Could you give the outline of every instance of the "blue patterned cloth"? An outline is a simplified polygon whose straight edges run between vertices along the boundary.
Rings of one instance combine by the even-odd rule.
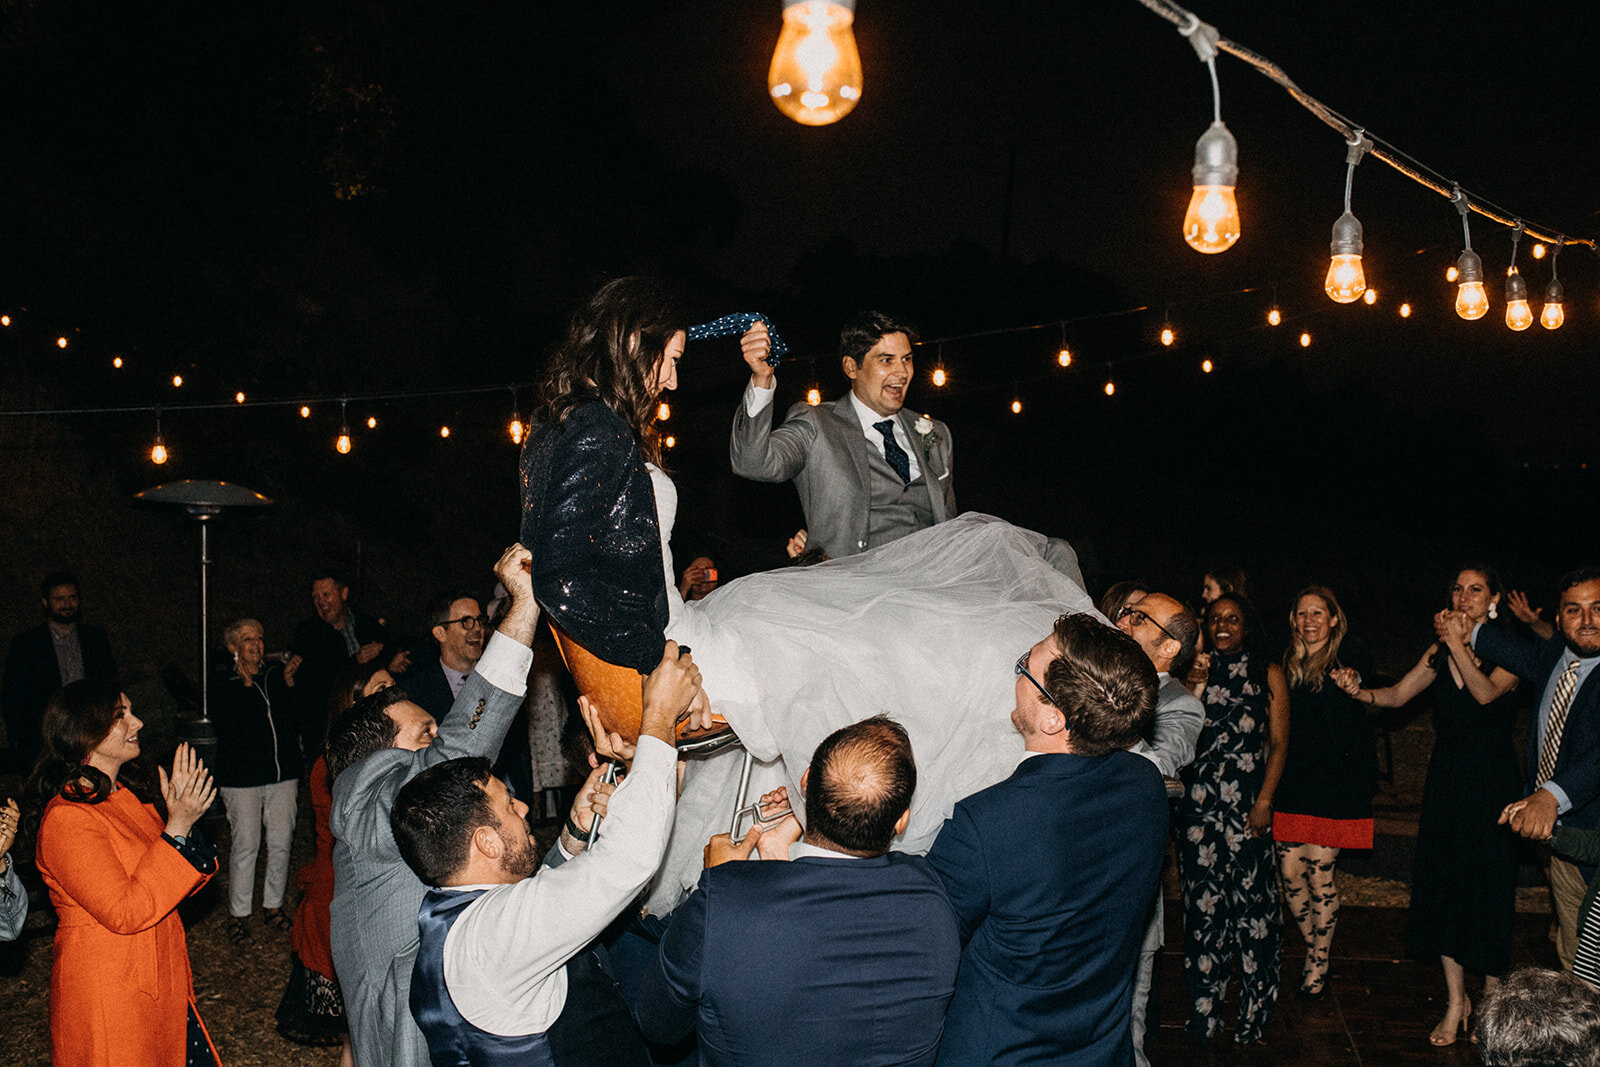
[[[771,342],[771,351],[766,360],[769,366],[776,368],[784,355],[788,354],[788,346],[781,338],[770,320],[764,314],[747,312],[726,315],[706,323],[689,327],[687,334],[688,340],[693,341],[716,337],[741,335],[758,321],[767,325]]]

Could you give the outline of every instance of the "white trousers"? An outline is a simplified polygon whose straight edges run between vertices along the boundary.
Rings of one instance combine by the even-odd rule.
[[[252,912],[253,888],[263,826],[267,836],[267,863],[263,891],[263,906],[270,909],[282,906],[288,879],[292,843],[296,821],[298,780],[254,787],[220,788],[231,833],[231,848],[229,860],[229,909],[232,917],[247,918]]]

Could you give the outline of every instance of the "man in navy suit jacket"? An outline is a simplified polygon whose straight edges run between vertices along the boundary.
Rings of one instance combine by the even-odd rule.
[[[1526,750],[1529,797],[1510,806],[1500,819],[1526,838],[1543,841],[1550,837],[1557,820],[1586,829],[1600,821],[1600,672],[1594,669],[1600,662],[1600,567],[1586,567],[1570,573],[1562,579],[1556,631],[1546,642],[1504,632],[1493,626],[1478,626],[1473,635],[1474,650],[1485,659],[1510,670],[1541,690]],[[1577,919],[1592,871],[1553,854],[1549,857],[1552,897],[1560,930],[1556,949],[1564,967],[1570,971],[1578,942]],[[1572,689],[1564,722],[1556,737],[1549,730],[1552,707],[1564,675],[1570,675],[1567,686]],[[1553,767],[1540,774],[1547,736],[1555,752]]]
[[[893,837],[905,830],[916,774],[911,745],[902,726],[877,716],[838,730],[820,743],[802,780],[807,827],[802,841],[793,815],[764,834],[754,830],[736,845],[724,834],[712,839],[701,884],[675,911],[656,960],[641,983],[635,1015],[647,1038],[664,1043],[680,1040],[696,1023],[703,1065],[932,1065],[936,1056],[945,1012],[955,985],[960,949],[955,914],[938,880],[921,857],[888,851]],[[747,859],[759,847],[761,862],[720,862]]]
[[[927,857],[950,894],[966,945],[938,1059],[940,1065],[1075,1063],[1126,1067],[1134,1062],[1129,1022],[1134,975],[1147,916],[1157,887],[1169,817],[1162,776],[1150,761],[1125,750],[1151,729],[1158,690],[1155,668],[1135,640],[1088,615],[1068,615],[1017,663],[1015,723],[1028,753],[1010,778],[959,802]]]

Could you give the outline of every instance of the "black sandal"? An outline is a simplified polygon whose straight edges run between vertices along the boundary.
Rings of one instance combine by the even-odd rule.
[[[248,927],[246,919],[237,917],[231,917],[225,927],[225,932],[230,942],[237,946],[251,939],[252,935]]]
[[[291,932],[293,925],[293,919],[280,908],[264,910],[264,924],[283,932]]]

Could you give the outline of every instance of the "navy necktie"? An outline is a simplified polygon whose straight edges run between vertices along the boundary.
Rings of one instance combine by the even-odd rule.
[[[773,368],[779,367],[780,359],[788,353],[788,347],[779,335],[770,320],[764,314],[747,312],[726,315],[710,322],[688,327],[687,339],[693,341],[716,337],[741,335],[757,322],[766,324],[771,342],[771,349],[766,361]]]
[[[887,419],[873,424],[874,429],[878,430],[884,438],[884,456],[905,484],[911,481],[909,457],[896,441],[893,430],[893,421]]]

